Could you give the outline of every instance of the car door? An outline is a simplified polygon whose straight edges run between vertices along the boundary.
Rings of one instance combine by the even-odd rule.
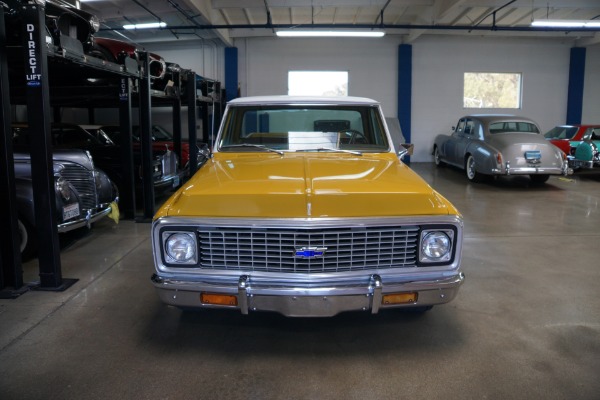
[[[443,150],[445,155],[446,161],[452,164],[457,164],[456,154],[456,150],[458,143],[462,140],[466,121],[466,119],[462,117],[458,122],[453,132],[450,137],[446,142]]]
[[[469,118],[464,118],[464,127],[462,131],[462,135],[457,139],[455,147],[455,156],[456,164],[462,165],[464,160],[467,149],[471,142],[477,138],[475,130],[475,124],[474,120]]]

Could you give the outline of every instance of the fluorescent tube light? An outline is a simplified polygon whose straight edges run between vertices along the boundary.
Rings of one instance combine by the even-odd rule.
[[[531,23],[531,27],[546,27],[569,28],[600,28],[600,21],[584,20],[536,20]]]
[[[386,34],[382,31],[341,31],[333,30],[329,31],[317,30],[285,30],[281,31],[277,31],[276,34],[279,37],[382,37]]]
[[[139,29],[165,28],[168,25],[164,22],[153,22],[155,23],[134,24],[123,25],[123,28],[128,30]]]

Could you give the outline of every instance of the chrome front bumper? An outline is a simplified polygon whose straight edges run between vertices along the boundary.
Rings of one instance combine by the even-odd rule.
[[[253,282],[251,276],[241,275],[236,285],[231,285],[199,281],[185,281],[162,278],[155,274],[152,277],[152,281],[157,290],[162,301],[173,306],[188,308],[220,308],[239,309],[243,315],[253,311],[266,311],[277,312],[289,317],[329,317],[345,311],[370,311],[374,314],[385,308],[429,306],[451,302],[465,278],[463,272],[458,272],[454,275],[443,279],[384,283],[377,273],[366,277],[365,284],[356,284],[309,286],[302,287],[283,285],[273,285]],[[202,293],[235,295],[237,305],[228,306],[204,304],[201,300]],[[417,298],[416,302],[388,305],[383,299],[385,294],[403,294],[416,292]]]
[[[106,205],[108,206],[101,207],[99,211],[92,213],[92,210],[88,210],[88,211],[85,217],[72,221],[68,221],[57,226],[59,234],[83,227],[87,227],[90,228],[91,224],[108,215],[112,210],[111,205]]]

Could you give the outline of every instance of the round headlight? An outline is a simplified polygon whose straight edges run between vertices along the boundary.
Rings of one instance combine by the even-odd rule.
[[[423,238],[421,245],[422,254],[430,260],[433,261],[441,261],[449,255],[451,248],[451,241],[447,234],[443,232],[439,232],[431,232],[426,234]]]
[[[168,237],[165,243],[165,250],[168,256],[177,262],[186,262],[193,261],[196,254],[196,241],[192,234],[184,233],[175,233]]]
[[[60,177],[56,179],[55,183],[56,187],[56,191],[60,193],[61,197],[66,201],[70,200],[71,194],[68,182],[63,178]]]

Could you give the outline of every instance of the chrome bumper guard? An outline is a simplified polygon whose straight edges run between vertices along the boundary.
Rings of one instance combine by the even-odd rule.
[[[168,279],[153,275],[152,281],[157,290],[162,301],[173,306],[188,308],[222,308],[239,309],[243,315],[253,311],[266,311],[277,312],[289,317],[329,317],[345,311],[370,311],[374,314],[385,308],[428,306],[450,302],[456,295],[465,278],[462,272],[440,280],[423,281],[393,282],[384,285],[380,276],[376,274],[370,276],[366,285],[350,285],[302,287],[253,283],[251,276],[241,275],[236,286],[204,282],[193,282]],[[203,304],[200,297],[202,292],[235,295],[238,305],[228,306]],[[382,303],[384,294],[417,293],[417,300],[413,303],[391,305]]]

